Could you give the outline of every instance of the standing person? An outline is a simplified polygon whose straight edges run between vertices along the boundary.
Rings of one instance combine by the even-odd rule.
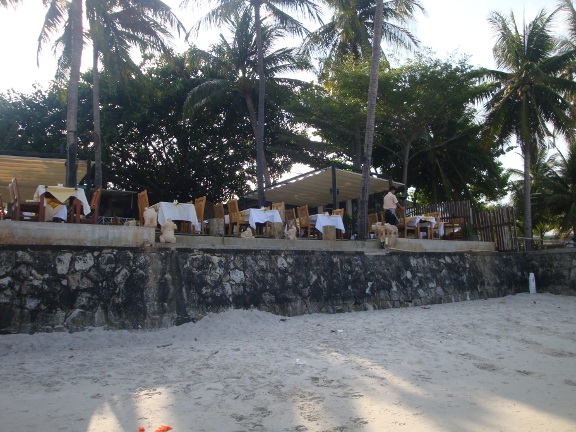
[[[396,191],[396,186],[391,185],[388,192],[385,196],[383,201],[383,205],[385,210],[385,222],[394,226],[398,225],[399,221],[397,216],[395,212],[396,208],[400,208],[401,210],[405,210],[405,207],[402,206],[395,195]]]

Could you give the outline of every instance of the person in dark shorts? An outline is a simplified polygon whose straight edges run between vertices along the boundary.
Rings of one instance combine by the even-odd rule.
[[[406,210],[398,201],[397,197],[395,196],[396,190],[395,186],[391,185],[387,194],[384,198],[383,205],[385,212],[385,222],[394,226],[398,225],[399,221],[397,216],[395,212],[396,208],[401,208],[399,209]]]

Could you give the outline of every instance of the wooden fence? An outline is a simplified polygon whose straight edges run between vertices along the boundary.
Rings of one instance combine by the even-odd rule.
[[[454,201],[450,202],[445,202],[436,204],[416,205],[406,209],[406,216],[419,215],[435,212],[441,212],[441,221],[448,222],[455,218],[464,218],[464,225],[463,230],[467,232],[474,232],[474,225],[473,210],[470,201]]]
[[[513,207],[504,207],[493,210],[475,213],[476,225],[480,240],[485,241],[489,241],[496,242],[496,251],[517,251],[520,247],[517,236],[515,213]]]
[[[463,229],[465,237],[478,235],[478,240],[496,243],[496,250],[501,251],[515,251],[519,250],[520,245],[517,237],[515,213],[513,207],[505,207],[493,210],[481,212],[476,212],[472,207],[470,201],[456,201],[452,202],[445,202],[437,204],[418,205],[407,208],[406,212],[407,216],[423,214],[440,211],[441,215],[441,221],[447,222],[454,218],[464,218],[464,224]]]

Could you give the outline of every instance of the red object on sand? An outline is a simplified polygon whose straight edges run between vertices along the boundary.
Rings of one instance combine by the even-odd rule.
[[[140,428],[139,426],[138,432],[144,432],[145,430],[145,428],[141,426]]]
[[[163,425],[159,427],[155,432],[164,432],[168,431],[173,430],[170,426],[165,426]]]

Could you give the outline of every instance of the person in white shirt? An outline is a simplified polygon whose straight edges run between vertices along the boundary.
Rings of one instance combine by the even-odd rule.
[[[392,225],[397,225],[399,222],[397,215],[396,217],[395,209],[398,208],[405,210],[405,207],[402,206],[395,195],[396,191],[396,186],[391,185],[388,192],[385,196],[383,201],[383,205],[385,210],[385,222]]]

